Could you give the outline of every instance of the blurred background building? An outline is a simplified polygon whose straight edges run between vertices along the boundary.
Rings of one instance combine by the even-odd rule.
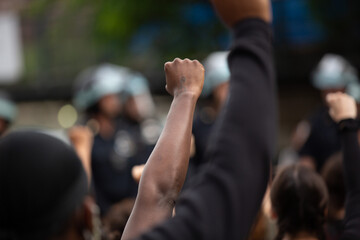
[[[154,99],[157,113],[160,117],[167,113],[169,101],[164,89],[163,63],[177,57],[185,57],[203,59],[211,52],[229,49],[231,36],[218,20],[209,2],[202,0],[175,0],[171,1],[137,0],[130,1],[118,0],[0,0],[0,88],[10,93],[18,106],[18,117],[13,127],[33,126],[60,129],[64,127],[59,120],[68,114],[74,117],[73,111],[65,111],[62,107],[72,101],[72,87],[77,74],[87,67],[106,62],[125,66],[140,72],[149,80],[151,92],[155,95]],[[280,135],[279,148],[286,145],[296,124],[314,109],[321,101],[320,95],[311,85],[312,72],[324,54],[330,52],[344,56],[356,68],[360,70],[360,0],[273,0],[275,54],[280,100]]]

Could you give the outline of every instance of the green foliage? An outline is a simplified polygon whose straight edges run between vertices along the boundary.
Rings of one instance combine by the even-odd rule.
[[[125,65],[143,71],[154,71],[161,70],[164,62],[178,56],[182,57],[201,58],[213,50],[218,50],[220,46],[217,42],[216,36],[227,32],[216,19],[212,25],[201,29],[190,27],[181,14],[181,10],[185,3],[189,4],[201,2],[201,0],[195,1],[174,0],[170,1],[159,0],[32,0],[22,14],[24,21],[32,23],[31,27],[35,38],[25,40],[25,47],[27,74],[26,79],[38,79],[45,82],[49,79],[63,83],[71,83],[78,72],[87,67],[105,61]],[[151,39],[146,32],[138,38],[149,42],[150,46],[144,50],[134,50],[134,37],[140,29],[152,24],[155,26],[155,32]],[[34,64],[35,60],[39,64]]]

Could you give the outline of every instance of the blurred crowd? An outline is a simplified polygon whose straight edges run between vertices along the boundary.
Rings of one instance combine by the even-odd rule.
[[[83,117],[77,124],[87,126],[91,133],[74,127],[68,134],[75,145],[77,139],[94,137],[91,149],[91,156],[83,161],[91,166],[86,170],[90,180],[91,194],[99,208],[103,229],[103,239],[120,239],[121,235],[134,204],[142,171],[157,141],[162,129],[161,121],[155,117],[155,107],[147,80],[142,74],[125,67],[106,63],[86,69],[78,75],[74,85],[74,105]],[[329,115],[329,108],[325,101],[327,94],[339,92],[347,93],[360,103],[360,85],[356,69],[344,57],[334,54],[326,54],[314,68],[312,83],[323,99],[323,105],[316,108],[310,116],[301,121],[294,130],[288,146],[280,151],[278,166],[286,166],[299,163],[320,173],[328,188],[330,200],[328,210],[328,224],[327,228],[330,239],[336,239],[341,231],[344,216],[345,190],[341,160],[341,145],[337,125]],[[205,104],[198,108],[193,122],[190,162],[186,182],[184,188],[190,185],[191,180],[208,162],[204,155],[207,147],[211,142],[213,126],[227,97],[230,73],[227,63],[228,52],[213,52],[203,61],[206,71],[206,78],[202,94]],[[276,232],[276,228],[270,216],[269,196],[266,195],[258,222],[251,239],[271,239]],[[2,90],[0,94],[0,134],[4,136],[15,119],[17,112],[16,105],[8,94]]]
[[[83,70],[74,81],[73,96],[73,104],[82,117],[78,121],[76,126],[69,130],[68,137],[74,147],[85,138],[92,138],[91,156],[88,157],[80,152],[81,159],[89,176],[91,193],[98,206],[106,237],[110,239],[118,239],[121,235],[134,204],[142,171],[158,139],[162,129],[162,121],[156,117],[155,108],[148,81],[142,74],[126,67],[105,63]],[[227,96],[227,91],[230,74],[227,64],[228,52],[214,52],[204,61],[207,77],[202,94],[206,104],[199,109],[194,121],[190,163],[187,178],[187,182],[198,173],[200,168],[207,163],[204,154],[217,116]],[[7,93],[1,91],[0,112],[0,133],[5,135],[15,120],[17,112],[16,104]],[[86,130],[79,126],[87,126]]]
[[[73,127],[67,130],[70,145],[80,160],[73,160],[74,156],[67,152],[69,147],[68,143],[60,144],[58,139],[51,137],[42,131],[30,131],[12,130],[12,126],[17,116],[17,106],[9,94],[4,91],[0,91],[0,140],[0,169],[0,191],[0,239],[45,239],[32,229],[48,229],[43,233],[50,234],[63,230],[64,225],[58,226],[54,219],[65,220],[69,213],[72,202],[84,197],[84,188],[89,190],[84,205],[88,204],[90,213],[78,211],[78,215],[96,215],[89,218],[94,232],[83,231],[84,239],[120,239],[136,202],[140,182],[152,177],[141,178],[148,165],[147,161],[156,150],[158,141],[164,127],[164,122],[155,115],[156,109],[148,81],[143,74],[123,66],[107,63],[83,69],[74,81],[72,103],[82,116]],[[360,111],[360,84],[356,67],[344,57],[329,52],[322,57],[317,66],[314,66],[311,81],[314,88],[318,90],[322,100],[321,106],[314,106],[313,112],[303,118],[293,130],[287,146],[279,150],[277,163],[273,167],[274,182],[270,182],[259,212],[248,238],[252,240],[269,239],[306,239],[333,240],[340,239],[345,227],[344,222],[347,191],[343,165],[342,139],[338,122],[330,110],[334,111],[330,97],[340,93],[354,98]],[[183,191],[196,186],[197,175],[207,171],[211,163],[206,150],[214,148],[219,134],[216,130],[217,124],[228,119],[219,118],[229,100],[230,77],[238,70],[228,65],[229,54],[237,55],[240,51],[231,53],[227,51],[209,53],[208,57],[202,61],[205,69],[205,79],[201,96],[203,104],[197,108],[193,117],[188,166]],[[291,186],[284,190],[283,185],[292,183],[303,186],[293,197]],[[39,179],[30,175],[45,172],[49,179]],[[286,221],[292,217],[280,215],[287,211],[297,217],[297,221]],[[87,181],[77,176],[82,168],[85,172]],[[48,204],[58,206],[55,211],[46,210]],[[36,171],[26,158],[36,162]],[[13,217],[2,218],[10,210]],[[294,237],[299,233],[306,233],[303,238]],[[16,182],[17,189],[12,189],[12,181]],[[166,139],[175,143],[181,141],[176,139]],[[50,166],[52,161],[48,156],[54,159],[54,167]],[[13,159],[24,159],[15,164]],[[16,167],[22,168],[12,175]],[[26,173],[27,167],[34,172]],[[17,198],[8,200],[7,196]],[[78,228],[87,228],[79,225]],[[358,137],[360,143],[360,131]]]
[[[162,129],[161,121],[155,117],[155,107],[147,80],[142,74],[122,66],[106,63],[86,69],[80,73],[75,82],[73,103],[77,110],[83,113],[83,118],[77,123],[87,127],[92,131],[74,128],[68,133],[75,146],[78,139],[94,137],[91,149],[91,156],[83,161],[91,166],[86,170],[90,180],[91,194],[99,208],[103,229],[103,238],[119,240],[134,204],[142,171],[157,141]],[[347,93],[360,103],[360,85],[356,69],[344,57],[334,54],[326,54],[314,68],[312,83],[323,99],[323,105],[316,108],[312,114],[299,123],[294,130],[288,146],[280,151],[278,167],[292,165],[298,163],[315,170],[323,177],[329,193],[328,222],[327,229],[330,239],[338,239],[342,226],[346,193],[343,176],[340,138],[336,124],[329,115],[329,108],[325,101],[327,94],[339,92]],[[191,180],[208,162],[204,155],[207,147],[211,142],[213,126],[227,97],[230,73],[227,63],[228,52],[213,52],[203,61],[206,71],[206,78],[202,94],[205,104],[197,109],[192,131],[191,152],[188,172],[184,189],[190,184]],[[276,228],[270,216],[269,196],[266,195],[258,222],[251,239],[271,239],[276,232]],[[14,121],[17,113],[16,105],[8,94],[2,91],[0,95],[0,134],[4,135]]]

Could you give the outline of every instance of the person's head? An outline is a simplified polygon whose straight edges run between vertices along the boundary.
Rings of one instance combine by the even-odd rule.
[[[0,136],[4,134],[11,124],[15,119],[17,112],[16,106],[15,105],[7,93],[0,91]]]
[[[298,164],[287,166],[278,171],[271,188],[271,201],[273,214],[277,221],[278,231],[277,240],[281,240],[286,235],[294,237],[301,233],[307,233],[316,237],[319,239],[324,239],[323,225],[325,220],[325,213],[328,201],[328,195],[325,183],[321,177],[314,171]]]
[[[101,114],[106,117],[111,118],[116,118],[121,112],[121,101],[119,94],[124,90],[126,79],[124,75],[127,69],[122,67],[110,64],[104,64],[97,67],[87,69],[79,75],[76,81],[74,103],[79,110],[84,111],[91,117]]]
[[[120,114],[122,107],[122,105],[118,95],[116,94],[109,94],[102,96],[97,103],[97,106],[99,110],[99,112],[106,116],[110,118],[115,118]]]
[[[346,192],[344,180],[342,158],[342,153],[337,153],[330,157],[324,166],[321,174],[325,182],[328,189],[329,194],[328,219],[331,220],[342,220],[344,217],[344,208],[345,204]]]
[[[10,133],[0,140],[0,239],[85,239],[84,234],[94,231],[94,210],[95,204],[87,197],[88,189],[87,179],[82,165],[74,150],[60,140],[42,133],[23,131]]]
[[[230,72],[227,61],[228,52],[214,52],[207,57],[204,61],[204,65],[206,70],[205,77],[204,85],[202,95],[206,97],[211,97],[216,108],[220,108],[226,100],[227,95],[230,76]]]
[[[107,240],[111,240],[120,239],[122,235],[125,228],[125,226],[129,218],[135,202],[135,199],[129,198],[123,200],[122,201],[112,205],[105,215],[102,220],[103,224],[103,230]]]
[[[338,55],[332,54],[326,54],[320,61],[313,73],[312,79],[312,83],[314,87],[320,90],[323,100],[324,100],[327,94],[337,92],[345,92],[349,85],[350,84],[358,82],[357,72],[355,68],[344,58]]]

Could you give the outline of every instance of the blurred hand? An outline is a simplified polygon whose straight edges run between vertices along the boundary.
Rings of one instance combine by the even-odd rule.
[[[139,182],[143,171],[145,166],[144,164],[140,165],[137,165],[133,167],[131,172],[132,174],[133,179],[137,182]]]
[[[166,76],[166,89],[168,93],[175,97],[185,93],[189,93],[194,95],[197,99],[200,95],[203,87],[204,81],[204,68],[201,63],[196,60],[192,61],[188,59],[182,60],[177,58],[172,62],[167,62],[164,67]]]
[[[227,26],[231,27],[237,22],[246,18],[259,18],[267,22],[270,22],[272,17],[270,0],[211,0],[220,17]]]
[[[329,108],[329,113],[332,118],[335,122],[340,122],[341,120],[348,119],[355,119],[357,115],[357,108],[355,100],[353,98],[346,94],[338,92],[339,93],[331,93],[326,96],[326,100],[330,109]]]
[[[81,126],[76,126],[72,128],[71,128],[68,133],[70,139],[72,143],[75,147],[86,147],[91,148],[93,143],[93,134],[91,130],[87,127]]]

